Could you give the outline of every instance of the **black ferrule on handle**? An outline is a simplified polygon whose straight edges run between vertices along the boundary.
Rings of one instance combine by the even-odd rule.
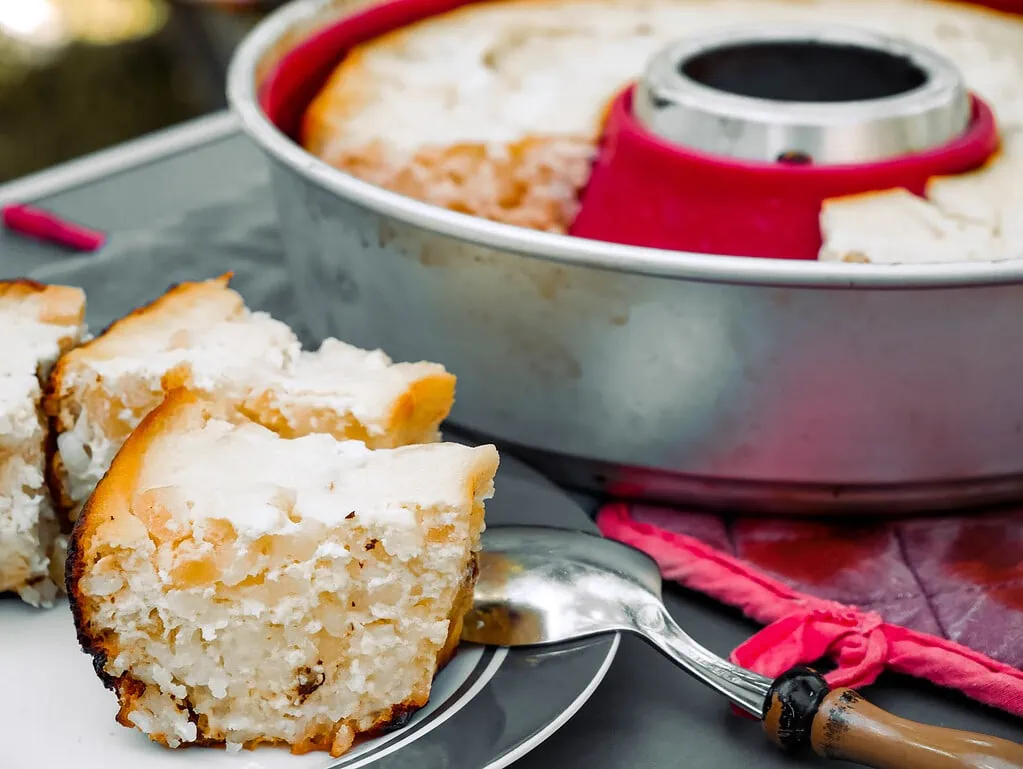
[[[765,728],[773,740],[784,750],[792,750],[810,745],[811,728],[821,703],[831,689],[821,675],[808,667],[796,667],[779,676],[773,683],[765,699],[764,712]]]

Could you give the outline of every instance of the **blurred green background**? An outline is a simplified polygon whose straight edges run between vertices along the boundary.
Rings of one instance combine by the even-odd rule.
[[[225,107],[224,79],[231,52],[249,28],[281,0],[0,0],[0,183]]]

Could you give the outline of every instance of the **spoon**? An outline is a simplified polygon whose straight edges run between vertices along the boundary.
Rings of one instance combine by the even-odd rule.
[[[543,646],[614,632],[631,632],[646,640],[684,670],[727,697],[735,705],[760,720],[768,737],[784,750],[810,746],[819,755],[882,769],[1023,769],[1023,745],[994,737],[916,723],[893,715],[873,705],[848,688],[831,689],[816,671],[799,666],[773,680],[729,663],[696,643],[673,621],[661,599],[661,577],[656,563],[642,552],[600,536],[554,528],[526,526],[500,526],[485,531],[473,607],[464,619],[462,640],[493,646]]]

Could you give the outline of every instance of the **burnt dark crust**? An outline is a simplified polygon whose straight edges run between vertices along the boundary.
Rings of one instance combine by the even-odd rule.
[[[65,587],[73,617],[78,641],[83,651],[91,657],[94,669],[106,688],[119,693],[119,679],[107,674],[108,651],[103,645],[99,636],[95,633],[84,612],[85,600],[80,591],[79,584],[85,573],[84,542],[89,515],[90,501],[73,527],[69,538],[65,568]]]
[[[359,739],[371,739],[385,735],[405,727],[412,719],[415,714],[427,704],[428,700],[421,703],[410,700],[394,706],[385,714],[381,716],[373,726],[359,735]]]

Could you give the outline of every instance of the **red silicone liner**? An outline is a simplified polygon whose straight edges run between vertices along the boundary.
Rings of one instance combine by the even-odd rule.
[[[319,31],[285,54],[261,84],[259,95],[260,105],[270,120],[284,133],[293,139],[297,137],[305,110],[322,87],[326,79],[349,50],[362,43],[429,17],[439,15],[471,3],[476,0],[394,0],[358,11]]]
[[[814,167],[742,162],[679,148],[648,134],[632,117],[630,88],[618,96],[609,113],[601,149],[570,234],[610,242],[706,253],[815,260],[821,243],[819,212],[824,198],[901,187],[922,195],[928,177],[961,173],[980,166],[998,147],[997,129],[990,109],[974,96],[972,124],[965,135],[941,148],[891,161],[855,166]],[[474,0],[393,0],[349,15],[315,33],[284,55],[260,86],[259,103],[269,118],[285,135],[297,140],[305,110],[344,55],[353,47],[416,22],[470,4]],[[1023,0],[993,0],[985,5],[1012,12],[1023,11]]]
[[[777,258],[816,259],[821,243],[819,216],[824,199],[898,187],[922,196],[929,177],[955,174],[978,168],[998,147],[998,137],[993,114],[983,102],[973,96],[972,123],[962,136],[939,148],[882,162],[839,166],[794,165],[741,161],[679,147],[650,134],[631,114],[632,87],[615,99],[606,122],[603,141],[571,233],[577,236],[624,244],[707,253]]]

